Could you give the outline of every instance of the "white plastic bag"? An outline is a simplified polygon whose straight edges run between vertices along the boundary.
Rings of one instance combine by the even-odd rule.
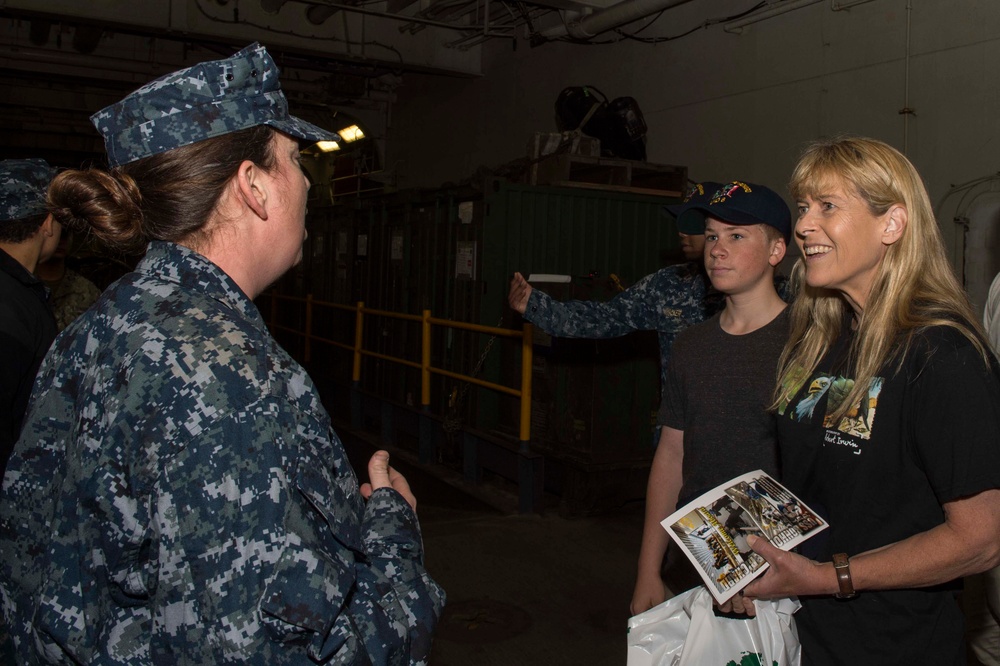
[[[732,619],[714,615],[711,594],[703,587],[697,587],[629,619],[627,666],[702,666],[708,664],[722,666],[799,666],[801,659],[800,646],[792,615],[801,605],[797,600],[755,601],[757,617],[750,619]]]

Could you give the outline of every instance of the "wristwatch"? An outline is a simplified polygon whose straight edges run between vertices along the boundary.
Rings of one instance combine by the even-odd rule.
[[[855,597],[856,593],[854,588],[849,565],[849,556],[845,553],[837,553],[832,556],[832,560],[839,586],[839,592],[833,595],[836,599],[849,599]]]

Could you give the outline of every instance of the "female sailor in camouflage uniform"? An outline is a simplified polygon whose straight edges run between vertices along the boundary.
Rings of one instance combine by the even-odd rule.
[[[333,139],[329,133],[289,115],[274,63],[262,46],[253,45],[227,59],[204,63],[152,82],[91,118],[105,139],[111,171],[72,171],[61,174],[48,193],[55,216],[120,248],[150,240],[145,258],[60,337],[42,366],[25,427],[7,471],[0,506],[0,579],[4,616],[18,662],[105,663],[407,664],[425,662],[444,594],[425,572],[414,497],[381,451],[369,463],[370,484],[359,485],[310,378],[272,338],[251,300],[301,258],[308,180],[300,169],[297,140]]]

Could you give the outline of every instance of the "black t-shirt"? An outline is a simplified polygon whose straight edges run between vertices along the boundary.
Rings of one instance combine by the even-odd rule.
[[[836,424],[827,417],[845,399],[854,381],[845,363],[851,332],[842,337],[787,405],[779,405],[778,434],[784,484],[830,522],[830,529],[802,545],[801,553],[819,561],[829,561],[834,552],[861,553],[928,530],[944,522],[942,504],[1000,486],[1000,373],[986,365],[976,349],[961,333],[949,327],[934,327],[922,333],[901,365],[892,361],[871,383],[868,394]],[[803,609],[796,614],[805,664],[965,664],[962,615],[955,598],[960,581],[933,588],[863,592],[850,601],[824,597],[803,599]]]
[[[37,371],[57,332],[55,319],[47,303],[47,288],[11,256],[0,249],[0,479],[19,434]]]
[[[744,335],[732,335],[721,329],[720,315],[683,331],[674,343],[659,419],[660,423],[684,432],[683,485],[680,495],[681,503],[738,475],[760,469],[778,478],[778,458],[774,415],[767,410],[773,399],[777,364],[790,329],[787,308],[765,326]]]

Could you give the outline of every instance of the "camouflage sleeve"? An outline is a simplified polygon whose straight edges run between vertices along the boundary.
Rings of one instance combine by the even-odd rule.
[[[189,440],[155,448],[168,455],[137,466],[133,451],[119,448],[96,462],[94,475],[85,474],[94,497],[81,504],[68,486],[60,489],[47,544],[51,562],[41,573],[30,620],[36,646],[50,656],[70,654],[75,663],[90,663],[97,654],[115,655],[123,663],[259,663],[277,666],[320,663],[394,665],[424,664],[444,596],[422,568],[420,538],[415,516],[394,491],[379,492],[366,508],[338,439],[323,419],[310,418],[283,401],[265,398],[221,420]],[[83,567],[79,552],[89,553]]]
[[[271,575],[260,606],[271,637],[283,642],[300,637],[304,628],[310,629],[308,656],[319,663],[344,664],[425,664],[430,652],[432,633],[444,603],[444,593],[424,570],[421,534],[415,513],[398,493],[390,489],[376,490],[363,509],[354,473],[348,467],[335,434],[330,433],[338,469],[330,471],[329,461],[302,456],[289,500],[296,503],[286,523],[293,538],[286,541],[285,550]]]
[[[657,330],[659,313],[656,305],[666,297],[673,298],[677,286],[664,279],[664,270],[644,278],[607,302],[573,300],[561,302],[536,289],[532,290],[524,315],[527,320],[548,334],[561,337],[591,338],[609,338],[621,336],[639,330]]]
[[[408,618],[410,664],[425,664],[430,651],[433,629],[444,605],[445,597],[443,590],[429,577],[423,566],[422,541],[416,515],[399,493],[392,489],[384,488],[374,491],[368,502],[362,526],[362,536],[368,557],[367,566],[359,570],[358,586],[372,591],[375,599],[395,599]]]

